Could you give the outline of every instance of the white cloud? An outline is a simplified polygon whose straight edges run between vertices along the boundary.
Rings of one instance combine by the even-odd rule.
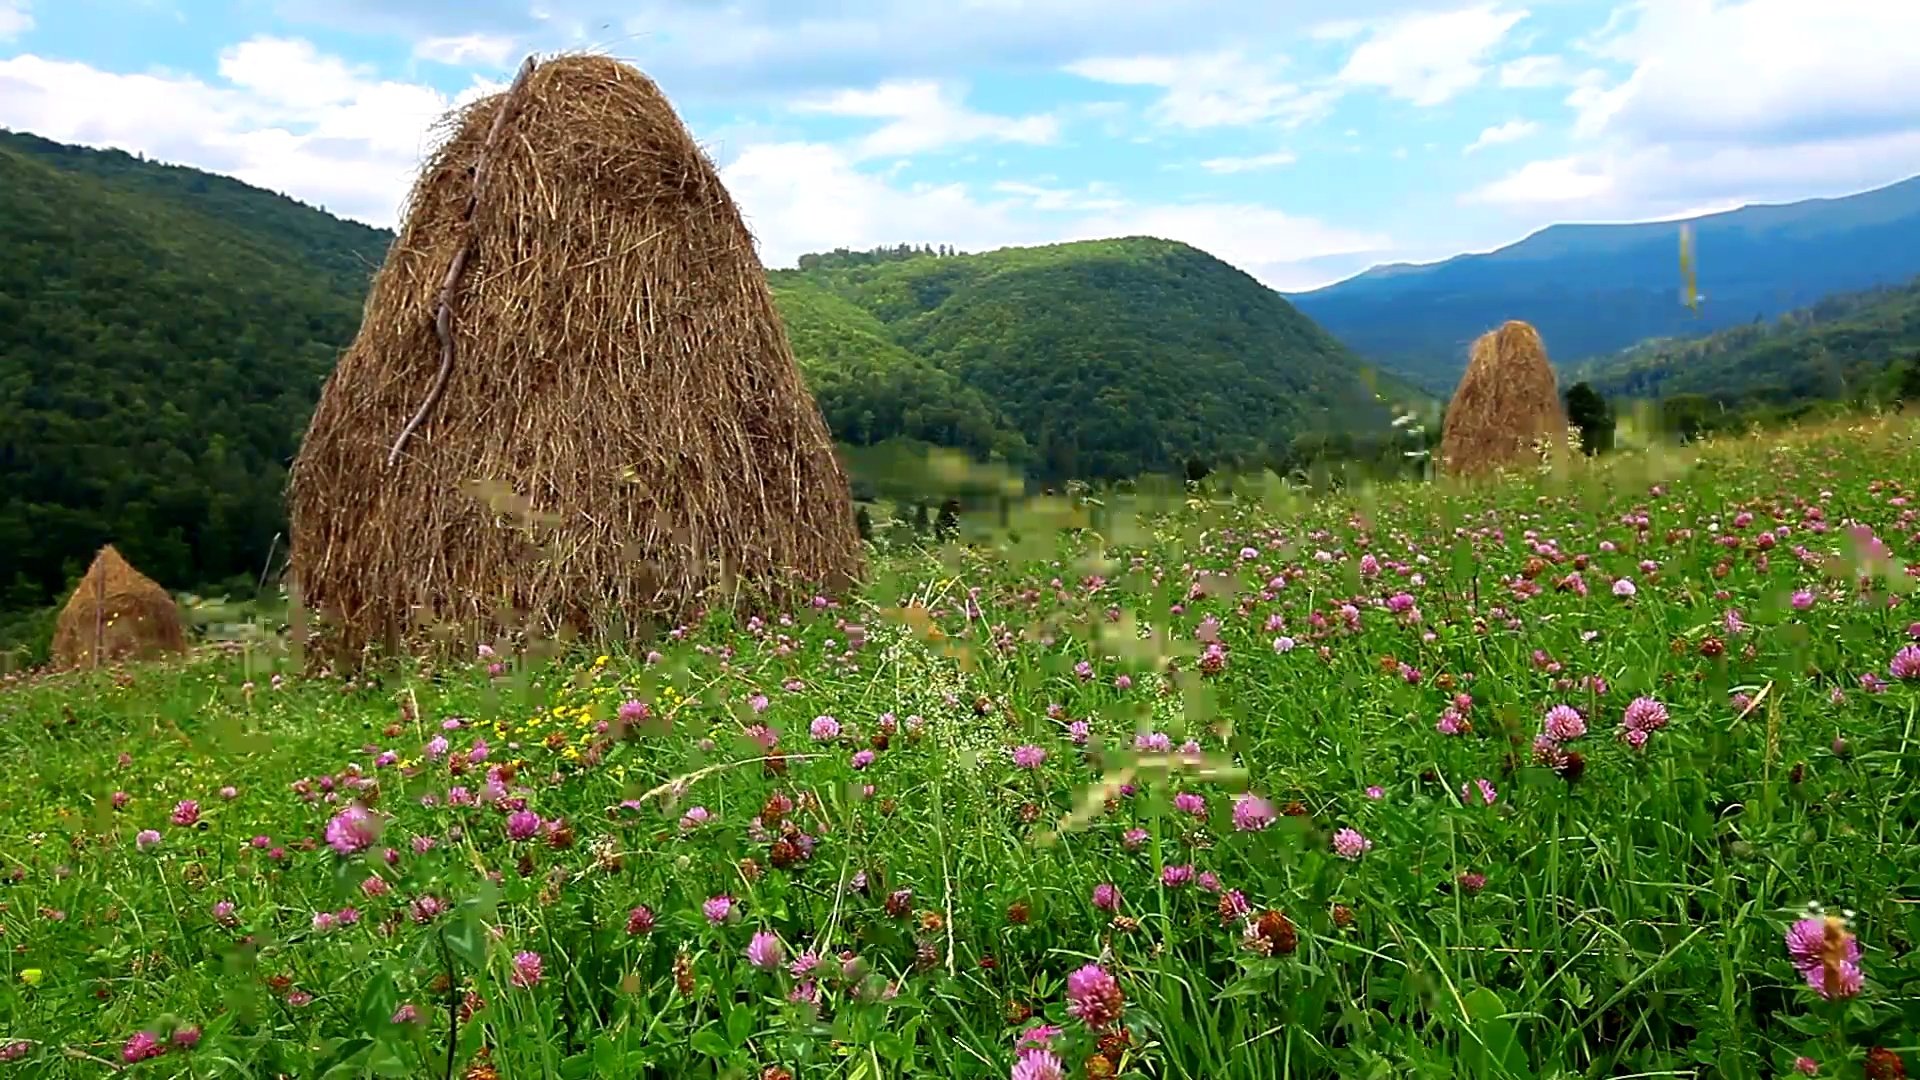
[[[1108,211],[1121,209],[1128,203],[1117,196],[1112,185],[1096,181],[1083,188],[1060,188],[1021,182],[1003,181],[992,184],[991,191],[1026,200],[1031,209],[1048,212],[1071,211]]]
[[[1496,4],[1490,3],[1449,12],[1408,15],[1380,26],[1351,53],[1338,78],[1349,85],[1381,87],[1394,96],[1424,107],[1441,104],[1478,84],[1486,73],[1484,62],[1512,28],[1528,15],[1524,10],[1503,10]]]
[[[29,9],[29,0],[0,0],[0,42],[6,42],[24,35],[34,27],[35,23]]]
[[[1615,180],[1603,165],[1573,157],[1565,157],[1531,162],[1468,195],[1466,201],[1529,205],[1575,204],[1594,201],[1615,191]]]
[[[1615,217],[1655,216],[1691,206],[1845,193],[1912,175],[1920,158],[1920,65],[1913,64],[1913,43],[1920,38],[1920,5],[1869,0],[1641,0],[1620,10],[1587,50],[1630,70],[1613,83],[1585,75],[1566,97],[1582,144],[1572,155],[1534,162],[1471,193],[1470,200]]]
[[[1471,154],[1485,148],[1521,140],[1535,134],[1541,129],[1537,122],[1515,119],[1483,129],[1475,140],[1463,149],[1463,154]]]
[[[1094,186],[1076,191],[1037,184],[1002,182],[980,196],[961,183],[897,185],[860,168],[848,153],[825,143],[788,142],[747,147],[721,174],[761,243],[762,256],[769,266],[788,266],[801,254],[842,246],[860,248],[904,242],[952,243],[966,250],[1145,234],[1190,243],[1228,261],[1276,287],[1289,289],[1330,282],[1343,274],[1311,262],[1325,257],[1387,250],[1386,236],[1341,228],[1258,205],[1219,203],[1144,205],[1123,201],[1109,188]]]
[[[1200,162],[1202,168],[1215,174],[1228,174],[1269,169],[1291,165],[1297,161],[1297,155],[1286,151],[1277,151],[1264,154],[1248,156],[1226,156],[1207,159]]]
[[[430,37],[416,43],[413,52],[416,57],[452,66],[467,66],[475,63],[497,68],[505,65],[515,49],[515,41],[507,36],[479,33],[470,33],[461,35]]]
[[[887,124],[859,139],[857,146],[863,158],[919,153],[982,140],[1036,144],[1050,143],[1058,137],[1059,121],[1049,114],[1014,118],[990,115],[965,108],[959,90],[930,80],[889,81],[869,90],[844,90],[823,97],[803,100],[790,106],[794,111],[887,120]]]
[[[698,94],[714,100],[757,99],[876,84],[893,78],[968,78],[982,69],[1048,71],[1087,56],[1206,53],[1239,46],[1258,54],[1304,39],[1329,18],[1324,0],[1206,0],[1192,4],[1153,0],[833,0],[827,3],[780,0],[471,0],[274,0],[277,15],[359,33],[401,33],[411,40],[478,33],[508,35],[540,50],[586,42],[616,48],[676,94]],[[1344,0],[1337,6],[1345,20],[1374,20],[1433,5],[1436,0]]]
[[[1575,76],[1563,57],[1550,54],[1537,54],[1520,57],[1502,64],[1499,70],[1499,85],[1505,88],[1540,88],[1562,85],[1574,81]]]
[[[1206,53],[1085,58],[1065,66],[1068,72],[1090,80],[1115,85],[1155,87],[1165,91],[1149,112],[1156,121],[1172,126],[1197,129],[1275,122],[1293,128],[1324,116],[1338,95],[1328,88],[1310,89],[1278,77],[1285,58],[1255,61],[1236,49]]]
[[[432,137],[432,124],[451,106],[499,86],[478,80],[454,100],[424,85],[386,81],[301,42],[257,37],[222,53],[215,78],[109,72],[84,64],[26,55],[0,60],[0,123],[64,141],[116,147],[233,176],[371,223],[390,226]],[[912,167],[866,167],[879,144],[865,139],[841,146],[741,129],[721,173],[759,238],[769,265],[789,265],[805,251],[915,241],[951,243],[969,250],[1115,236],[1153,235],[1196,244],[1280,288],[1323,283],[1334,276],[1322,260],[1387,249],[1387,238],[1256,205],[1234,203],[1144,204],[1126,200],[1115,188],[1095,183],[1076,187],[1051,181],[964,184],[918,182]],[[931,119],[976,139],[1041,136],[1041,128],[1005,128],[1022,120],[990,117],[978,122],[951,97],[895,89],[817,100],[843,114],[888,121],[874,137],[908,121]]]
[[[298,41],[260,37],[229,47],[219,57],[217,82],[170,74],[123,74],[27,54],[0,60],[0,123],[66,142],[114,147],[230,175],[373,224],[390,225],[424,155],[430,127],[447,109],[488,89],[481,81],[453,100],[428,87],[382,80]]]

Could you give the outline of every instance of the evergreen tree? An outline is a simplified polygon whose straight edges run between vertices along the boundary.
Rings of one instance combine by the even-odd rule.
[[[1579,430],[1584,452],[1590,456],[1611,450],[1613,445],[1615,420],[1610,404],[1586,382],[1582,381],[1569,388],[1565,395],[1566,409],[1570,423]]]

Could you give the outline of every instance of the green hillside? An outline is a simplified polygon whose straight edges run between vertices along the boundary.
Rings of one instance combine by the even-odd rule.
[[[1815,400],[1920,399],[1920,278],[1905,285],[1837,295],[1769,322],[1756,321],[1696,339],[1652,341],[1583,366],[1575,373],[1606,395],[1649,399],[1696,395],[1726,406],[1782,406]]]
[[[1149,238],[1127,238],[957,255],[910,252],[808,257],[799,270],[775,272],[775,282],[786,288],[804,284],[827,290],[871,314],[893,341],[979,392],[1013,423],[1033,449],[1031,469],[1039,476],[1108,478],[1179,470],[1188,462],[1282,457],[1301,436],[1384,430],[1389,413],[1364,383],[1360,361],[1274,292],[1235,268],[1187,245]],[[1385,391],[1389,399],[1408,400],[1414,393],[1393,382]]]
[[[237,181],[182,167],[0,131],[0,519],[0,612],[46,604],[106,541],[170,587],[203,587],[259,575],[282,526],[285,473],[325,376],[357,329],[365,286],[393,236]],[[820,254],[770,276],[801,365],[837,439],[852,446],[937,444],[1004,461],[1044,479],[1118,477],[1261,453],[1285,459],[1295,440],[1384,430],[1385,410],[1362,385],[1359,362],[1271,291],[1229,266],[1184,245],[1136,239],[943,257],[924,251]]]
[[[114,154],[80,151],[24,136],[0,134],[0,476],[0,609],[45,602],[109,539],[152,576],[173,584],[203,583],[258,570],[280,526],[283,477],[320,383],[358,324],[360,299],[351,266],[381,255],[380,234],[255,189]]]
[[[960,449],[980,458],[996,456],[1019,462],[1027,457],[1027,442],[986,397],[947,372],[902,347],[871,313],[813,282],[797,277],[773,276],[774,297],[810,387],[836,440],[862,446],[896,439]]]

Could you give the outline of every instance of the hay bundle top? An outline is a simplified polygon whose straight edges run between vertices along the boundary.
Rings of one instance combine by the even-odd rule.
[[[1558,392],[1556,376],[1537,330],[1525,321],[1511,320],[1475,340],[1467,368],[1447,408],[1442,428],[1441,463],[1443,472],[1464,476],[1540,460],[1539,445],[1544,441],[1550,450],[1564,451],[1567,441],[1567,418]]]
[[[147,659],[184,652],[187,646],[182,618],[176,601],[163,587],[134,569],[111,544],[101,549],[58,617],[51,649],[55,666],[65,668],[95,666],[130,659]]]
[[[803,383],[747,228],[716,173],[655,83],[631,67],[599,56],[567,56],[523,67],[512,87],[449,116],[450,136],[427,163],[410,196],[402,229],[374,279],[360,331],[325,386],[290,477],[290,571],[299,596],[340,647],[394,642],[430,625],[463,642],[518,626],[532,633],[612,631],[650,615],[680,615],[723,594],[776,600],[813,586],[840,587],[859,573],[859,546],[847,484],[820,413]]]

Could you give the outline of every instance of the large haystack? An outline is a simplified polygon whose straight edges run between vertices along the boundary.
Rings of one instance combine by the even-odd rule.
[[[1537,330],[1525,321],[1511,320],[1473,342],[1469,364],[1447,408],[1444,419],[1440,451],[1442,472],[1458,476],[1480,475],[1497,467],[1539,463],[1541,442],[1558,452],[1566,448],[1568,422],[1558,391],[1556,378]]]
[[[102,548],[57,619],[52,646],[53,665],[60,668],[92,667],[132,659],[148,659],[185,652],[187,646],[184,626],[177,603],[165,589],[133,568],[111,545]]]
[[[822,417],[803,383],[747,227],[716,172],[653,81],[607,57],[567,56],[525,66],[512,86],[446,118],[449,136],[416,181],[399,235],[373,281],[360,332],[327,382],[291,474],[290,572],[298,600],[320,616],[335,655],[438,627],[442,643],[468,643],[507,630],[617,634],[641,621],[749,596],[778,601],[812,586],[842,587],[861,572],[850,491]]]

